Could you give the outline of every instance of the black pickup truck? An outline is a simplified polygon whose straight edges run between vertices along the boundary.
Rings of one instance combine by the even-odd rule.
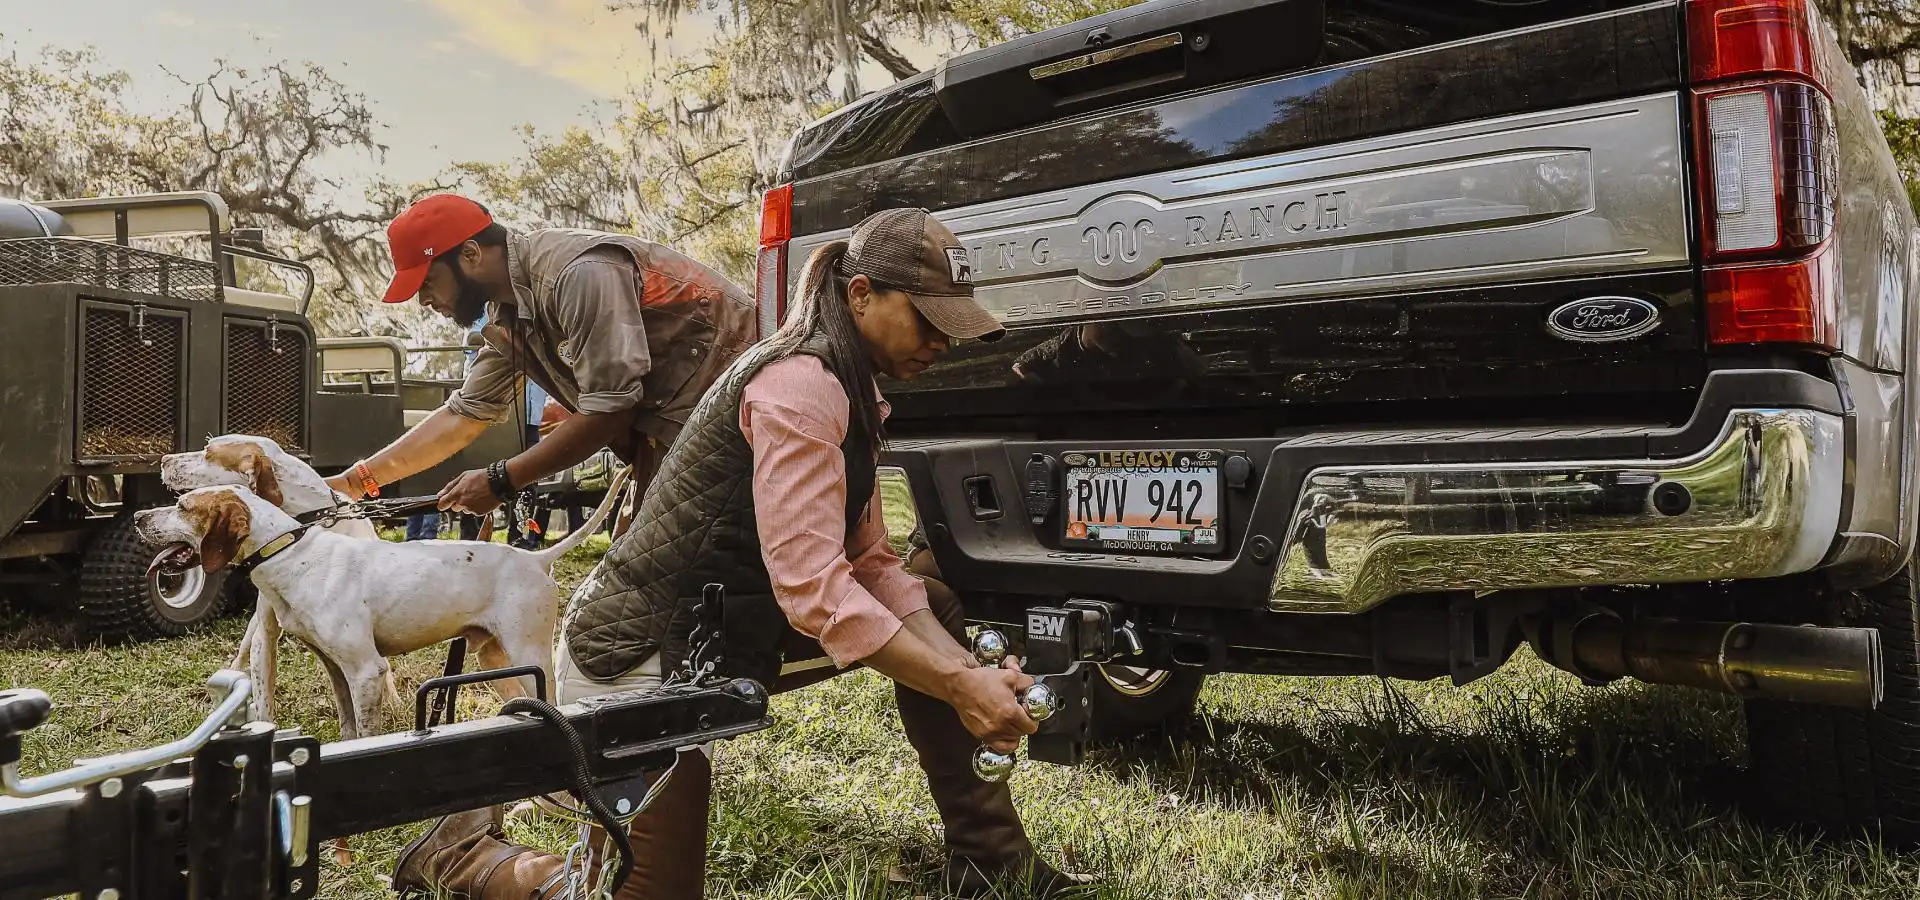
[[[1011,329],[1000,343],[963,345],[913,383],[882,384],[894,407],[886,464],[905,473],[925,543],[977,622],[1002,625],[1038,670],[1079,676],[1085,711],[1046,721],[1031,755],[1071,764],[1087,744],[1184,710],[1210,672],[1478,679],[1522,647],[1594,685],[1628,677],[1740,696],[1761,796],[1805,821],[1920,838],[1920,677],[1915,658],[1915,216],[1859,82],[1811,0],[1156,0],[956,58],[811,124],[792,139],[779,184],[765,196],[758,291],[765,326],[780,316],[806,256],[876,209],[929,208],[969,244],[979,296]]]

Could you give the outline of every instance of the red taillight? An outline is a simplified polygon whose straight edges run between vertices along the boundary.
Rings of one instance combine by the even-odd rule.
[[[1823,77],[1815,28],[1817,14],[1808,0],[1693,0],[1687,7],[1691,77],[1696,86],[1764,75],[1795,75],[1817,82]]]
[[[792,185],[781,185],[771,189],[763,196],[763,206],[760,224],[760,246],[765,247],[789,241],[792,236]]]
[[[785,312],[788,244],[792,236],[792,185],[782,185],[771,189],[764,194],[760,228],[760,243],[756,271],[756,297],[759,315],[759,332],[763,337],[777,330]]]
[[[1831,70],[1819,32],[1818,14],[1809,0],[1689,0],[1686,9],[1696,125],[1700,229],[1709,344],[1791,343],[1830,351],[1836,347],[1837,287],[1830,253],[1836,224],[1838,146],[1830,99],[1822,87]]]
[[[1704,274],[1711,343],[1718,345],[1765,343],[1787,343],[1831,349],[1837,346],[1838,272],[1830,252],[1822,251],[1804,260],[1781,264],[1710,268]]]

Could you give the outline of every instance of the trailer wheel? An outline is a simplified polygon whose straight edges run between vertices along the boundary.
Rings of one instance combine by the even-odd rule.
[[[1197,669],[1155,670],[1103,664],[1089,683],[1090,742],[1096,744],[1124,743],[1190,716],[1204,683],[1204,675]]]
[[[1920,841],[1920,728],[1920,623],[1916,623],[1915,561],[1903,572],[1879,585],[1855,592],[1835,624],[1879,629],[1883,664],[1884,696],[1877,710],[1868,711],[1775,701],[1749,701],[1744,704],[1755,797],[1766,807],[1761,811],[1847,835],[1861,831],[1876,832],[1889,844],[1910,846]]]
[[[196,567],[173,577],[158,572],[149,578],[147,570],[164,548],[147,543],[136,532],[130,515],[124,515],[103,526],[84,552],[81,564],[79,606],[91,635],[108,640],[146,640],[184,635],[213,621],[222,612],[222,588],[228,574],[224,571],[209,574]]]

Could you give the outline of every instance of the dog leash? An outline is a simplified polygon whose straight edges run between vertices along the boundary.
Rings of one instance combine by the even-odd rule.
[[[413,497],[361,500],[338,505],[322,510],[307,513],[295,518],[305,524],[316,524],[325,527],[343,520],[402,517],[422,510],[438,507],[439,495],[423,495]]]
[[[436,727],[441,723],[443,715],[447,724],[452,724],[457,716],[457,704],[458,684],[449,684],[434,693],[435,698],[425,727],[430,728]],[[451,678],[462,674],[467,647],[467,639],[463,636],[453,638],[449,644],[447,656],[443,668],[443,677]]]

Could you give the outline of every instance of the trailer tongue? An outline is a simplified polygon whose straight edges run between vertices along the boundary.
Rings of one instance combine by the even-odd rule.
[[[323,841],[570,788],[624,817],[644,809],[647,785],[639,776],[669,768],[679,749],[757,731],[768,726],[766,690],[749,680],[677,685],[652,693],[616,694],[548,710],[545,717],[514,712],[467,722],[330,744],[263,722],[243,722],[251,682],[239,672],[222,671],[211,681],[218,707],[194,734],[166,746],[89,761],[66,771],[22,779],[17,772],[23,738],[47,719],[52,703],[32,689],[0,692],[0,777],[0,900],[30,900],[74,894],[89,898],[140,897],[155,900],[256,900],[315,897],[320,887],[319,846]]]

